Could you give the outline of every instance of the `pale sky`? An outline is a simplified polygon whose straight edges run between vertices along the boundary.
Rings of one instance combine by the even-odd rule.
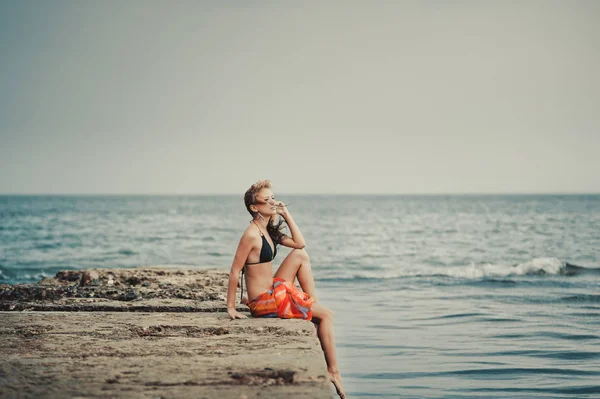
[[[277,193],[600,193],[600,1],[237,1],[36,1],[0,0],[0,194],[241,194],[258,179],[272,179]]]

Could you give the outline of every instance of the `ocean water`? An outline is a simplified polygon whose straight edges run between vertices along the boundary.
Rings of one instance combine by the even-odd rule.
[[[339,364],[349,398],[600,398],[600,195],[490,196],[305,196],[282,196],[305,236],[320,302],[334,310]],[[172,264],[229,269],[240,235],[250,220],[241,196],[0,196],[0,283],[31,283],[62,269]],[[277,255],[276,267],[289,251],[284,249]]]

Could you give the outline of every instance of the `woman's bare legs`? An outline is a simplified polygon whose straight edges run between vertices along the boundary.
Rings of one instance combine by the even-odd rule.
[[[330,378],[335,387],[340,398],[344,399],[345,395],[342,384],[342,380],[340,372],[338,368],[336,354],[335,341],[333,327],[334,327],[333,318],[333,312],[329,309],[324,307],[318,303],[314,303],[312,306],[313,320],[317,328],[317,334],[321,344],[325,357]]]
[[[283,278],[284,280],[294,282],[297,276],[301,289],[316,300],[316,294],[314,280],[312,273],[310,261],[308,254],[304,249],[294,249],[286,256],[276,273],[275,277]]]
[[[333,327],[334,327],[332,311],[315,302],[311,308],[313,316],[313,321],[317,329],[317,334],[321,344],[325,357],[330,378],[335,387],[340,398],[345,398],[345,394],[342,385],[341,375],[338,368]],[[296,276],[303,291],[316,300],[316,294],[314,280],[312,273],[309,256],[304,249],[294,249],[290,253],[284,260],[274,276],[294,283]]]

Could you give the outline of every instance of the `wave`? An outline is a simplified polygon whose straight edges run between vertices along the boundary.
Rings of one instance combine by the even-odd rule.
[[[430,377],[463,376],[469,376],[472,378],[496,378],[509,375],[515,376],[530,375],[545,375],[574,376],[599,376],[600,372],[593,370],[562,368],[538,368],[534,367],[526,368],[495,367],[489,368],[464,369],[434,372],[410,372],[396,373],[392,372],[370,373],[356,373],[348,374],[349,377],[380,380],[391,379],[408,379]]]
[[[600,303],[600,295],[594,294],[578,294],[580,295],[575,295],[563,297],[561,300],[565,302],[586,303],[584,302]]]
[[[431,267],[424,269],[410,269],[389,271],[373,271],[363,270],[351,274],[347,273],[336,276],[327,276],[316,279],[323,281],[366,280],[373,280],[407,278],[440,277],[474,280],[515,283],[515,280],[503,280],[510,277],[554,275],[574,276],[587,275],[600,275],[600,268],[585,267],[572,264],[553,257],[533,258],[526,262],[514,265],[491,264],[472,264],[461,267]]]
[[[139,254],[137,252],[130,249],[122,249],[118,251],[117,250],[116,254],[121,255],[125,255],[130,256]]]

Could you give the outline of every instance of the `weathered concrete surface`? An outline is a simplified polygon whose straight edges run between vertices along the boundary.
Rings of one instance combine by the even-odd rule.
[[[167,268],[149,268],[115,269],[93,269],[57,272],[56,277],[43,279],[39,284],[0,285],[0,310],[13,310],[92,311],[96,310],[109,311],[168,311],[172,312],[207,311],[226,311],[227,271],[212,269],[194,269],[173,267]],[[239,310],[248,310],[243,305]]]
[[[8,311],[0,311],[0,398],[16,398],[147,398],[332,398],[332,393],[322,352],[312,323],[300,320],[256,319],[231,320],[223,310],[227,273],[216,270],[149,269],[89,270],[77,278],[58,274],[60,278],[43,280],[40,285],[0,286],[0,306]],[[126,294],[135,289],[135,297]],[[124,283],[128,279],[136,284]],[[90,274],[97,279],[87,279]]]

